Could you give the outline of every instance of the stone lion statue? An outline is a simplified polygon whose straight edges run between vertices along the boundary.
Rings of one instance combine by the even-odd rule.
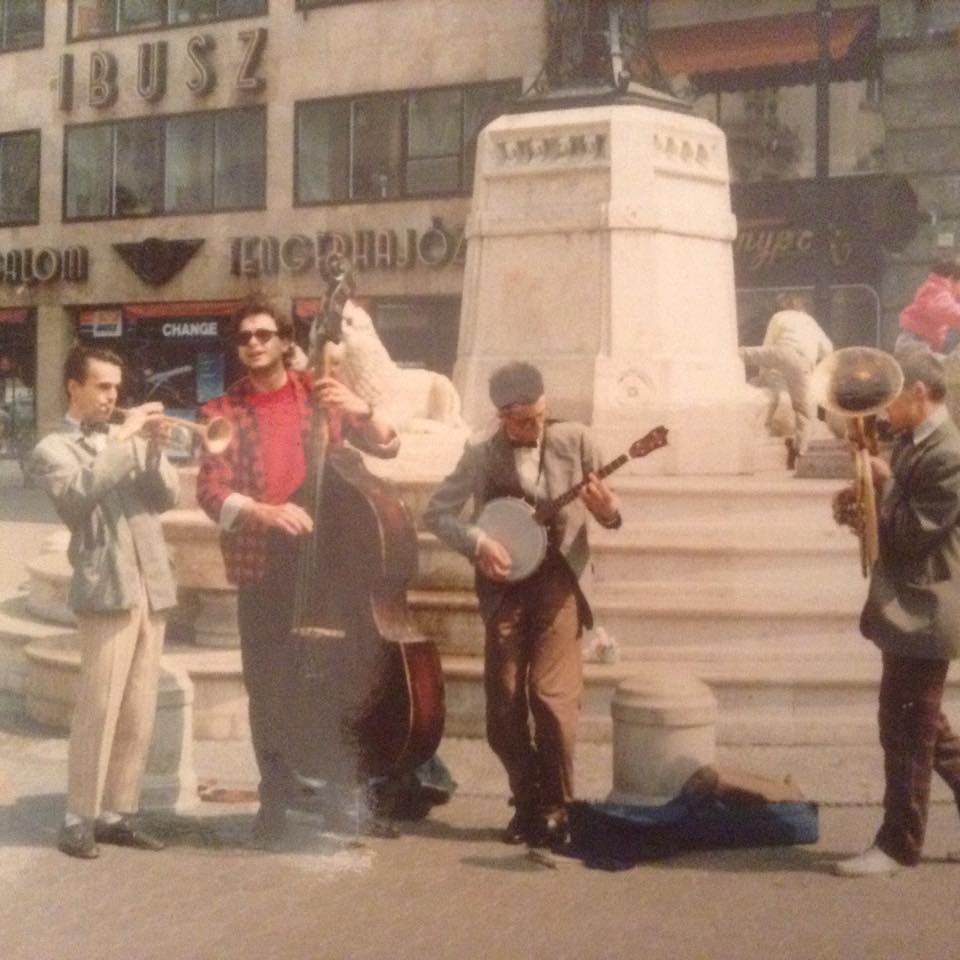
[[[462,418],[460,397],[449,378],[432,370],[402,368],[392,360],[379,337],[369,314],[351,300],[343,308],[342,336],[339,364],[342,379],[360,396],[389,415],[400,432],[427,433],[452,428],[460,429],[467,426]]]

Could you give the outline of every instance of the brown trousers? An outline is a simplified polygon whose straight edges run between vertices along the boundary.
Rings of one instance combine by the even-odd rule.
[[[960,807],[960,738],[954,733],[941,709],[943,693],[949,662],[902,657],[884,653],[879,702],[880,741],[884,752],[885,774],[884,819],[874,843],[901,864],[914,865],[920,860],[926,828],[932,772],[936,771],[950,787]]]
[[[573,799],[573,760],[582,688],[582,664],[579,643],[580,623],[577,592],[572,574],[561,560],[550,560],[531,578],[509,588],[496,612],[486,624],[485,665],[487,740],[504,766],[518,811],[528,815],[556,812]]]

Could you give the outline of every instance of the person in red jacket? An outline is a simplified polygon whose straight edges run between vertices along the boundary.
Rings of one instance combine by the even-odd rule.
[[[240,311],[233,340],[246,375],[201,410],[205,419],[224,416],[234,426],[234,438],[224,453],[202,455],[197,483],[199,505],[221,527],[221,545],[228,581],[238,589],[238,618],[243,676],[248,695],[251,736],[260,774],[260,809],[254,822],[253,839],[258,846],[272,847],[284,838],[287,812],[297,792],[291,711],[298,663],[296,645],[288,641],[293,617],[297,540],[313,531],[313,519],[294,497],[305,479],[314,409],[325,409],[332,447],[346,441],[377,457],[395,457],[400,444],[395,429],[370,404],[333,377],[315,380],[312,372],[289,369],[286,362],[294,339],[291,320],[266,301],[252,300]],[[351,757],[345,755],[333,781],[347,789]]]
[[[960,261],[940,261],[933,266],[930,273],[917,290],[912,301],[900,314],[900,331],[894,351],[899,353],[919,346],[936,353],[949,353],[951,331],[960,330]]]

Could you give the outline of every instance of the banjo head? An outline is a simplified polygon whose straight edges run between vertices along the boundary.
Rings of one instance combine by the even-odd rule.
[[[533,508],[523,500],[509,497],[502,497],[487,501],[477,519],[477,525],[488,535],[503,544],[511,556],[511,570],[506,582],[516,582],[531,576],[539,567],[546,553],[547,545],[547,530],[535,520]]]

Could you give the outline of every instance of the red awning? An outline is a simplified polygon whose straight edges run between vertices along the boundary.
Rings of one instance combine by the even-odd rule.
[[[200,316],[213,317],[232,317],[240,306],[240,301],[190,301],[186,302],[144,303],[125,304],[123,308],[124,314],[128,319],[171,319]]]
[[[652,31],[649,35],[651,47],[661,72],[667,76],[685,73],[706,80],[700,86],[710,89],[732,89],[755,85],[757,78],[780,85],[812,82],[818,57],[816,13],[801,13]],[[876,6],[838,9],[832,13],[829,45],[834,78],[849,78],[865,71],[866,57],[873,45],[877,21]]]
[[[25,308],[2,308],[0,311],[0,323],[22,324],[26,322],[29,316],[29,310]]]

